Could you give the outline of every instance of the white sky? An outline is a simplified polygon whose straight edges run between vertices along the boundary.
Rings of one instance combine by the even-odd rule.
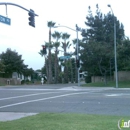
[[[74,29],[75,29],[75,25],[78,24],[78,26],[83,28],[86,27],[84,23],[86,20],[86,16],[88,12],[88,6],[90,5],[92,9],[93,12],[95,12],[97,2],[102,13],[104,14],[110,11],[110,8],[107,7],[108,4],[110,4],[112,8],[115,15],[124,26],[126,36],[130,36],[130,20],[129,15],[130,9],[129,4],[129,0],[10,0],[6,1],[4,0],[1,2],[9,2],[17,4],[22,6],[28,9],[32,9],[36,12],[35,13],[39,15],[38,17],[35,17],[35,21],[36,27],[34,28],[28,25],[28,12],[18,7],[10,5],[7,6],[8,10],[8,17],[11,18],[11,26],[1,23],[0,24],[0,53],[5,52],[7,48],[11,48],[12,50],[16,50],[18,53],[22,55],[22,59],[24,59],[24,63],[30,67],[28,68],[33,68],[34,70],[43,68],[44,62],[44,57],[42,57],[37,53],[41,50],[41,45],[44,44],[44,40],[48,42],[49,37],[48,34],[49,31],[47,25],[47,21],[52,21],[57,23],[58,26],[58,24],[70,27]],[[52,31],[66,32],[72,35],[70,39],[75,39],[76,37],[76,32],[73,31],[66,28],[55,28],[57,29],[52,29]],[[0,15],[6,16],[5,7],[5,5],[0,5]]]

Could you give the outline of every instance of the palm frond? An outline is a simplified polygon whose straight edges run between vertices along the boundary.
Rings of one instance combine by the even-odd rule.
[[[43,54],[43,50],[40,50],[40,52],[38,52],[41,56],[45,55]]]
[[[47,25],[49,28],[54,27],[56,23],[52,21],[48,21],[47,24]]]
[[[55,40],[56,39],[57,42],[61,37],[61,33],[56,31],[52,34],[52,36]]]
[[[67,33],[63,33],[62,35],[62,39],[65,40],[69,39],[70,35]]]

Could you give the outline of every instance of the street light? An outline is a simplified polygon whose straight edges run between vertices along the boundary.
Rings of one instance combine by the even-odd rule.
[[[117,51],[116,44],[116,24],[115,17],[113,11],[110,4],[109,6],[108,4],[108,6],[111,10],[113,15],[114,21],[114,47],[115,61],[115,72],[116,84],[116,88],[118,88],[118,78],[117,65],[117,53],[116,49]]]
[[[81,31],[81,28],[78,27],[76,23],[76,30],[71,28],[67,26],[59,25],[58,26],[54,26],[54,28],[60,27],[64,27],[74,31],[76,32],[76,36],[77,42],[76,44],[77,52],[76,58],[77,56],[77,61],[79,61],[79,49],[78,36],[78,32]],[[78,81],[78,86],[80,86],[80,80],[79,67],[77,67]]]

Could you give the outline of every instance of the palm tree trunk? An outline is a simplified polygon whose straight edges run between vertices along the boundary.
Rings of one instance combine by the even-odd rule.
[[[64,72],[64,83],[68,83],[68,74],[67,61],[65,59],[64,63],[65,61]],[[67,49],[66,43],[64,43],[64,56],[66,56],[66,47]]]
[[[48,83],[52,83],[52,69],[51,56],[51,50],[49,46],[49,51],[48,58],[49,62],[48,60],[49,63],[48,68],[49,66],[48,71],[49,69],[48,76]],[[51,27],[49,30],[49,43],[51,43]]]
[[[56,47],[55,58],[55,83],[58,83],[58,60],[57,55],[58,51]]]
[[[47,83],[49,83],[48,80],[49,75],[49,71],[48,68],[49,70],[48,65],[48,61],[46,57],[45,56],[45,61],[46,73],[47,79]]]
[[[73,77],[73,71],[72,60],[70,58],[70,63],[71,67],[70,65],[71,75],[71,83],[73,83],[74,82]]]

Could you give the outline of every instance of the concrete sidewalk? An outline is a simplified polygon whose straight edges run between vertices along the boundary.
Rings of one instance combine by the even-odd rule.
[[[39,113],[23,113],[9,112],[0,112],[0,121],[9,121],[19,119],[25,117],[35,115]]]

